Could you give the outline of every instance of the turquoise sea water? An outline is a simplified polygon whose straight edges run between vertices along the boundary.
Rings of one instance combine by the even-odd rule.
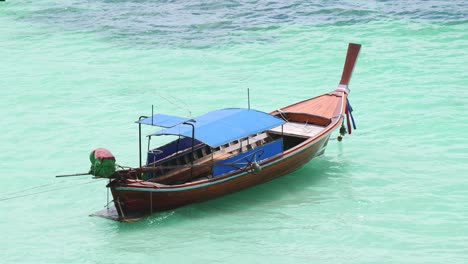
[[[1,173],[0,196],[0,263],[468,263],[468,116],[468,66],[468,4],[464,1],[261,1],[152,1],[148,0],[44,1],[0,1],[0,148]],[[57,174],[85,172],[89,169],[88,153],[96,147],[110,148],[121,165],[135,166],[138,162],[138,128],[133,122],[141,115],[149,115],[153,104],[157,112],[194,116],[222,107],[247,107],[246,90],[250,89],[252,107],[266,112],[334,89],[339,81],[348,41],[363,44],[350,86],[350,98],[358,128],[341,143],[331,141],[325,153],[299,170],[279,179],[232,195],[158,214],[134,223],[121,223],[87,216],[105,207],[107,199],[105,182],[88,177],[54,178]]]

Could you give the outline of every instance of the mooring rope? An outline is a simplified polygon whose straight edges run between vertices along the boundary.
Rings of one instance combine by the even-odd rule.
[[[350,103],[348,97],[347,100],[347,106],[349,110],[348,109],[351,119],[354,130],[356,130],[356,126],[352,112],[353,112],[353,109]]]
[[[287,113],[284,113],[281,109],[277,109],[277,110],[279,113],[281,117],[284,121],[288,122],[288,120],[286,114]]]
[[[0,197],[13,195],[19,193],[20,193],[34,189],[37,189],[50,186],[55,185],[59,183],[63,182],[65,181],[61,181],[59,182],[51,183],[47,184],[39,185],[31,187],[17,191],[8,193],[0,194]]]
[[[76,187],[82,185],[89,184],[97,181],[96,180],[95,178],[93,181],[86,182],[72,185],[58,188],[48,190],[32,193],[14,196],[4,198],[0,198],[0,202],[15,199],[30,196],[40,194],[66,189]],[[13,192],[5,195],[17,194],[15,193],[23,192],[27,190],[35,189],[55,184],[57,183],[52,183],[54,184],[46,184],[38,186],[33,187],[19,191]],[[103,180],[107,178],[102,178],[100,179],[96,179],[99,180]]]
[[[173,101],[169,100],[168,97],[164,96],[159,92],[156,92],[159,96],[160,97],[166,101],[170,104],[180,109],[188,112],[189,113],[189,117],[193,116],[192,115],[191,111],[189,109],[189,105],[179,98],[178,98],[174,96],[169,97],[172,98]],[[185,105],[185,107],[180,105]],[[179,102],[179,104],[176,103]],[[177,102],[174,102],[175,101]]]

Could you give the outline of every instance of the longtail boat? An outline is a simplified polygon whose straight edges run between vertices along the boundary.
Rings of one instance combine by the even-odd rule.
[[[348,98],[349,91],[348,86],[361,45],[350,43],[341,79],[337,88],[327,93],[267,113],[251,109],[235,108],[216,110],[194,118],[187,118],[163,114],[153,114],[148,117],[142,116],[138,121],[140,136],[140,166],[136,168],[115,167],[115,159],[111,153],[104,149],[97,149],[91,153],[92,166],[90,173],[98,177],[109,178],[108,186],[113,196],[113,207],[94,214],[121,221],[132,221],[151,214],[215,198],[266,182],[296,170],[312,159],[323,154],[330,138],[331,132],[341,126],[338,137],[339,142],[346,133],[351,134],[352,126],[355,127]],[[141,125],[150,125],[160,127],[158,131],[147,136],[150,141],[153,136],[173,135],[176,139],[156,148],[148,148],[146,163],[142,166]],[[346,119],[347,129],[344,125]]]

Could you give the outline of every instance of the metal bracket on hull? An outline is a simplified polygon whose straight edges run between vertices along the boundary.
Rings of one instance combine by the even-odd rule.
[[[131,222],[139,220],[147,216],[148,215],[137,216],[129,218],[123,218],[119,215],[117,210],[115,206],[112,206],[108,208],[107,207],[97,212],[91,214],[88,216],[95,217],[99,217],[111,220],[122,222]]]
[[[120,196],[118,196],[117,199],[116,204],[118,205],[119,209],[119,214],[121,214],[121,216],[124,220],[125,219],[125,215],[122,209],[122,207],[120,201]]]

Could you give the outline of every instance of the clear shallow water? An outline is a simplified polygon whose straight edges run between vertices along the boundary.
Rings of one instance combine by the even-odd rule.
[[[440,1],[374,1],[363,4],[353,1],[307,3],[303,1],[95,1],[91,2],[57,1],[8,1],[0,3],[0,49],[1,147],[0,158],[3,171],[0,200],[20,195],[53,190],[32,196],[0,201],[1,263],[126,263],[130,262],[251,263],[442,263],[466,263],[468,240],[467,140],[464,135],[467,130],[468,93],[465,88],[467,80],[468,40],[467,4],[463,1],[444,2]],[[250,88],[253,107],[267,111],[334,89],[339,80],[348,41],[362,43],[363,48],[351,82],[351,97],[358,129],[341,143],[331,141],[325,154],[290,175],[233,195],[159,214],[136,223],[124,224],[87,216],[107,204],[105,182],[82,178],[56,179],[53,175],[88,171],[88,152],[97,147],[106,147],[115,154],[119,164],[137,165],[137,129],[133,121],[143,114],[149,114],[153,103],[158,111],[194,116],[220,107],[246,107],[246,89]]]

